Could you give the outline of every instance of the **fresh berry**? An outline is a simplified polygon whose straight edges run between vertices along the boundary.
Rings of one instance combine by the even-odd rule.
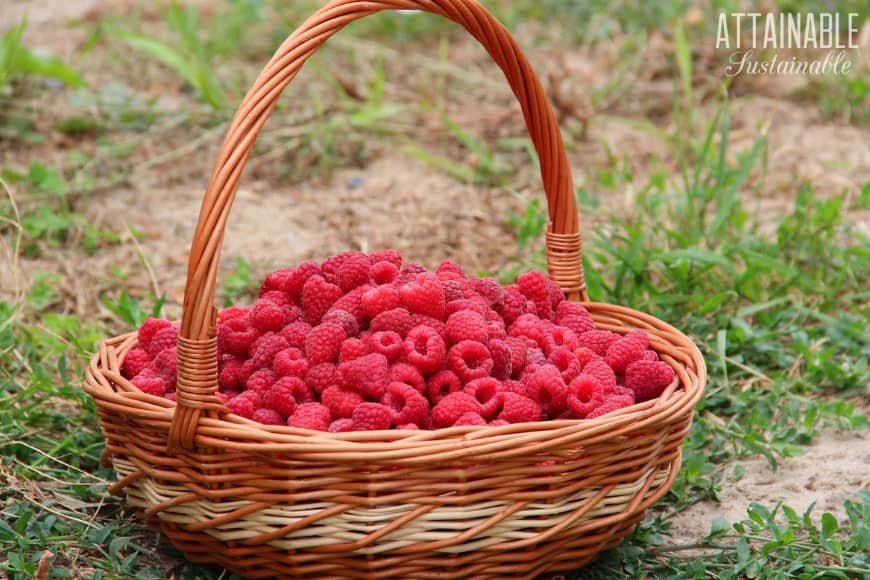
[[[418,314],[412,314],[411,317],[412,328],[419,326],[426,326],[434,330],[445,340],[447,335],[446,325],[444,322],[426,315]]]
[[[371,319],[382,313],[400,306],[400,301],[399,290],[392,286],[386,285],[382,285],[369,289],[362,295],[361,300],[362,305],[366,313]]]
[[[378,353],[384,355],[390,363],[395,362],[402,354],[404,350],[403,340],[399,334],[393,331],[379,331],[371,334],[365,342],[370,352]]]
[[[643,359],[645,348],[644,344],[638,340],[627,336],[618,340],[608,347],[604,358],[606,363],[617,373],[625,372],[626,368],[633,362]]]
[[[604,356],[610,346],[620,339],[620,335],[609,331],[593,330],[582,333],[578,337],[578,346],[587,348],[600,356]]]
[[[386,390],[389,379],[389,368],[387,360],[383,355],[373,353],[347,362],[341,363],[338,368],[342,386],[361,394],[370,400],[380,400]]]
[[[521,293],[528,299],[534,302],[536,307],[538,316],[543,319],[549,319],[552,313],[552,309],[550,293],[550,287],[551,283],[545,275],[537,271],[532,271],[520,275],[517,279],[517,284]]]
[[[274,384],[272,388],[286,389],[293,397],[297,404],[300,404],[314,401],[315,397],[314,393],[311,387],[298,377],[286,376],[278,379]]]
[[[437,403],[432,410],[431,417],[434,424],[439,427],[443,427],[452,426],[460,416],[469,412],[480,413],[480,405],[476,398],[464,392],[455,392],[446,396]]]
[[[446,308],[446,302],[443,290],[435,274],[424,272],[418,275],[414,281],[404,285],[400,289],[400,297],[402,302],[411,312],[423,314],[439,319],[444,319]]]
[[[225,402],[225,406],[234,414],[251,420],[255,411],[255,406],[249,397],[239,395]]]
[[[327,430],[331,433],[335,433],[348,432],[353,431],[353,421],[349,418],[340,418],[342,419],[337,419],[331,422]]]
[[[230,320],[237,318],[248,318],[250,314],[250,307],[245,307],[234,306],[225,309],[219,312],[218,321],[218,326]],[[141,340],[140,345],[141,347]]]
[[[574,354],[581,366],[581,369],[586,367],[590,363],[595,360],[603,360],[603,358],[588,348],[580,346],[574,350]]]
[[[560,371],[563,381],[567,384],[580,373],[581,366],[577,358],[570,349],[563,347],[556,347],[550,353],[547,359],[548,363],[554,366]]]
[[[558,321],[559,325],[570,330],[578,337],[582,334],[589,331],[595,330],[594,322],[589,316],[585,317],[574,315],[567,315]],[[563,304],[569,303],[571,302],[563,302]]]
[[[517,290],[511,291],[506,289],[500,313],[506,325],[511,326],[521,315],[526,313],[526,303],[527,299]]]
[[[290,376],[305,377],[310,365],[308,360],[302,350],[290,347],[278,352],[273,359],[272,368],[276,375],[281,376]]]
[[[287,418],[294,413],[297,407],[297,403],[290,386],[280,383],[276,383],[262,395],[262,406],[276,411]]]
[[[488,348],[493,360],[493,367],[491,373],[492,377],[502,381],[510,378],[512,371],[512,353],[510,347],[505,340],[491,339],[488,343]]]
[[[528,398],[528,391],[524,383],[520,381],[516,380],[509,379],[502,383],[502,388],[503,392],[510,392],[524,396]]]
[[[392,415],[390,408],[380,403],[368,402],[364,402],[357,406],[352,413],[353,430],[358,431],[381,430],[388,429],[391,423]]]
[[[297,321],[289,324],[279,333],[287,342],[290,347],[301,349],[304,348],[305,339],[312,327],[308,323],[301,321]]]
[[[411,423],[419,425],[425,420],[429,412],[429,401],[411,385],[401,382],[391,382],[382,401],[391,411],[392,422],[397,425]]]
[[[246,390],[239,393],[236,397],[239,398],[245,398],[251,402],[255,410],[262,406],[262,398],[260,394],[254,391],[250,390]]]
[[[404,338],[412,327],[411,314],[404,308],[399,307],[382,312],[373,318],[370,325],[371,332],[386,331],[394,331]]]
[[[509,423],[535,422],[541,419],[542,410],[540,405],[530,398],[511,392],[502,392],[502,408],[497,419]],[[494,421],[489,424],[495,424]]]
[[[370,353],[367,343],[358,338],[347,338],[341,345],[338,358],[339,363],[343,363],[352,360],[360,358]]]
[[[557,416],[566,409],[566,385],[558,368],[548,364],[540,367],[526,384],[527,391],[530,398],[539,403],[546,414],[552,418]]]
[[[651,350],[645,350],[644,353],[643,360],[656,362],[660,360],[658,355],[655,351]]]
[[[502,384],[497,380],[491,377],[485,377],[469,382],[461,391],[475,397],[480,404],[480,415],[486,419],[492,419],[500,411],[502,403]]]
[[[310,278],[306,281],[302,291],[302,305],[305,322],[315,326],[320,323],[323,316],[336,302],[342,296],[343,292],[337,285],[327,282],[323,277],[315,275]]]
[[[124,358],[122,369],[123,376],[129,379],[134,377],[140,373],[151,361],[151,357],[146,351],[141,348],[134,348],[128,352]]]
[[[430,373],[438,371],[444,366],[446,355],[446,345],[440,335],[432,328],[425,326],[418,326],[409,331],[404,343],[404,349],[405,359],[424,373]]]
[[[426,384],[426,393],[427,397],[432,404],[436,404],[449,394],[460,390],[462,386],[460,379],[452,371],[446,370],[442,370],[429,378]]]
[[[464,311],[471,311],[475,312],[485,319],[488,309],[488,308],[485,302],[482,298],[477,297],[476,299],[461,298],[448,303],[446,307],[446,316],[448,317],[457,312]]]
[[[586,419],[593,419],[631,405],[632,401],[627,397],[619,395],[611,395],[613,396],[606,397],[603,403],[590,412],[586,417]]]
[[[251,418],[255,421],[268,425],[286,425],[286,418],[279,412],[269,408],[259,408],[254,411]]]
[[[149,348],[152,339],[159,331],[171,327],[171,321],[149,317],[142,325],[139,330],[137,336],[138,348],[142,349],[150,354],[153,351]]]
[[[371,277],[373,282],[378,285],[384,285],[389,284],[395,280],[399,273],[399,269],[394,264],[387,262],[380,262],[372,264],[370,271]]]
[[[144,393],[156,396],[163,396],[169,386],[166,380],[158,375],[153,369],[146,367],[136,376],[130,382]]]
[[[463,269],[456,263],[450,260],[443,260],[436,270],[436,274],[438,278],[443,280],[458,279],[465,279],[466,275]]]
[[[509,335],[513,337],[525,337],[533,341],[540,346],[544,346],[544,335],[545,331],[544,326],[540,318],[533,314],[523,314],[516,319],[509,329]]]
[[[599,380],[603,387],[605,395],[613,393],[617,383],[615,374],[610,366],[606,364],[603,360],[595,360],[583,367],[582,372],[593,376]]]
[[[235,357],[230,356],[226,359],[221,361],[219,373],[219,388],[222,390],[234,390],[241,389],[246,382],[246,377],[244,377],[242,371],[245,360]]]
[[[439,277],[441,281],[441,285],[445,295],[445,299],[448,304],[453,301],[464,299],[464,287],[461,281],[454,279],[444,279]]]
[[[348,337],[358,335],[360,331],[360,327],[358,322],[354,315],[344,310],[333,307],[325,314],[322,320],[322,323],[334,323],[339,325],[344,329],[345,333]]]
[[[310,367],[305,377],[305,383],[314,390],[318,394],[322,393],[325,388],[339,383],[340,379],[338,374],[336,365],[329,363],[323,363]]]
[[[526,364],[527,351],[533,343],[524,337],[508,337],[504,340],[510,349],[511,367],[512,375],[517,376],[522,370]]]
[[[365,324],[369,318],[364,309],[362,303],[362,297],[371,287],[368,285],[362,285],[354,289],[338,299],[331,308],[349,312],[355,317],[359,325]]]
[[[660,361],[652,361],[640,360],[629,365],[625,373],[625,387],[634,391],[636,402],[642,402],[659,397],[664,390],[675,379],[675,372],[668,364]]]
[[[446,323],[447,337],[450,343],[453,344],[466,340],[471,340],[486,344],[488,337],[487,325],[485,319],[476,312],[469,310],[462,310],[454,313],[450,315]]]
[[[577,336],[572,330],[561,326],[554,326],[545,331],[544,336],[544,352],[548,355],[556,348],[565,348],[572,351],[579,347]]]
[[[250,321],[246,318],[234,318],[218,325],[217,334],[218,347],[220,352],[230,354],[242,358],[247,358],[251,346],[261,333],[251,326]]]
[[[276,382],[277,378],[275,374],[272,370],[265,368],[258,370],[251,374],[246,383],[245,388],[258,393],[262,393],[269,389]]]
[[[169,326],[161,329],[156,332],[148,343],[146,350],[153,358],[162,352],[176,346],[179,329],[175,326]]]
[[[253,363],[255,369],[271,367],[276,354],[281,351],[290,346],[285,338],[278,334],[274,333],[267,333],[256,339],[249,349],[250,359]]]
[[[318,364],[326,362],[335,362],[338,358],[343,343],[347,337],[343,327],[335,323],[325,322],[313,328],[309,333],[305,339],[305,352],[310,364]]]
[[[360,253],[353,253],[347,257],[344,261],[338,268],[336,274],[337,283],[341,290],[346,293],[355,288],[369,282],[370,278],[370,258],[366,254]]]
[[[424,392],[426,388],[425,380],[419,369],[408,363],[399,362],[393,364],[390,368],[390,382],[399,382],[407,384],[413,387],[419,392]]]
[[[476,293],[485,299],[489,307],[497,310],[503,303],[504,299],[504,290],[500,284],[493,278],[478,278],[470,280],[470,285]]]
[[[453,426],[465,426],[484,425],[488,423],[480,414],[473,412],[467,412],[462,415],[454,422]]]
[[[455,373],[464,385],[475,379],[489,376],[493,367],[493,360],[488,348],[479,342],[468,340],[464,340],[452,346],[448,353],[447,362],[448,368]]]
[[[574,414],[578,418],[583,419],[592,411],[603,403],[605,397],[604,393],[604,389],[600,381],[593,376],[588,374],[579,374],[569,385],[567,391],[567,401],[568,407]]]
[[[370,259],[371,263],[374,264],[381,262],[387,262],[399,268],[402,266],[402,257],[400,252],[394,249],[379,250],[371,254]]]
[[[292,416],[288,417],[287,424],[292,427],[323,431],[327,431],[331,421],[329,409],[319,403],[313,402],[309,402],[298,406]]]
[[[251,325],[261,332],[280,331],[285,325],[287,321],[287,317],[283,308],[275,302],[262,298],[255,303],[250,315]]]
[[[355,408],[365,401],[362,395],[354,391],[347,390],[336,385],[325,388],[321,395],[321,401],[330,411],[332,418],[350,418]]]
[[[260,299],[261,300],[269,301],[281,307],[295,306],[294,301],[292,296],[285,292],[274,290],[270,290],[261,294]]]

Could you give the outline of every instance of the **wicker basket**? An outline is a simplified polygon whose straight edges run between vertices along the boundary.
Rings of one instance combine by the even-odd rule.
[[[105,456],[120,477],[111,492],[125,491],[128,503],[141,509],[145,518],[192,561],[218,564],[248,577],[451,578],[533,577],[542,573],[580,567],[619,542],[642,518],[647,508],[668,491],[680,467],[680,447],[705,382],[705,365],[697,348],[678,330],[651,316],[622,307],[587,301],[581,265],[581,245],[570,171],[559,130],[540,83],[508,31],[474,0],[334,0],[307,20],[277,51],[242,103],[233,119],[205,195],[191,249],[178,350],[177,403],[141,393],[120,375],[123,358],[136,344],[135,332],[102,342],[87,371],[85,390],[95,398],[107,444]],[[256,138],[281,93],[307,59],[331,35],[351,21],[385,9],[419,9],[447,17],[466,28],[499,64],[520,104],[539,158],[550,218],[546,236],[549,274],[572,300],[582,301],[599,326],[622,334],[639,327],[649,332],[652,347],[676,372],[676,378],[661,397],[591,420],[538,422],[497,427],[471,426],[429,431],[387,431],[332,434],[256,423],[229,413],[214,396],[217,385],[215,282],[224,230],[237,185]]]

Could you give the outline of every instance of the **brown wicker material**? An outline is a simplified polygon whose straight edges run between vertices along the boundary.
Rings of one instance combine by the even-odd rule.
[[[705,365],[697,348],[678,330],[651,316],[619,306],[587,301],[580,260],[581,246],[571,175],[558,127],[540,83],[509,33],[474,0],[334,0],[311,17],[280,47],[245,98],[233,119],[206,192],[191,249],[178,354],[177,403],[140,392],[121,376],[121,362],[136,343],[136,333],[103,341],[88,369],[84,388],[95,398],[107,444],[106,455],[120,478],[110,491],[125,492],[129,503],[142,509],[147,520],[192,561],[219,564],[249,577],[466,578],[533,577],[544,572],[577,568],[619,542],[670,487],[680,466],[680,447],[705,384]],[[549,273],[571,299],[582,300],[600,327],[623,333],[638,327],[648,331],[653,349],[676,370],[676,379],[659,398],[591,420],[539,422],[504,426],[469,426],[430,431],[386,431],[331,434],[281,426],[266,426],[230,414],[213,395],[218,385],[214,301],[217,267],[225,226],[241,173],[256,138],[282,91],[310,55],[333,33],[357,18],[388,8],[425,10],[457,21],[482,43],[503,71],[519,102],[539,157],[550,217],[547,239]]]

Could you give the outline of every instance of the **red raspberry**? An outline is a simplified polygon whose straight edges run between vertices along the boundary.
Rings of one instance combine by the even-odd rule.
[[[299,321],[288,324],[280,333],[280,334],[287,342],[290,347],[301,349],[304,348],[305,339],[312,328],[308,323]]]
[[[249,397],[239,395],[223,403],[231,413],[251,420],[256,409],[254,404]]]
[[[526,312],[526,303],[527,299],[517,290],[511,291],[506,289],[503,303],[499,312],[508,327],[512,325],[520,316]]]
[[[604,388],[600,381],[593,376],[585,373],[577,376],[570,384],[567,391],[567,403],[569,408],[577,418],[583,419],[593,410],[599,406],[605,401]]]
[[[488,348],[493,360],[493,368],[491,372],[492,377],[501,381],[510,378],[512,372],[511,355],[511,350],[507,342],[503,340],[491,339],[488,343]]]
[[[226,354],[220,362],[219,369],[219,388],[226,391],[233,390],[238,390],[244,387],[247,379],[242,376],[242,369],[244,364],[243,360]]]
[[[283,350],[276,354],[272,364],[272,369],[277,376],[291,376],[304,377],[308,371],[309,367],[309,363],[304,354],[300,349],[291,347]]]
[[[581,365],[581,369],[586,367],[590,363],[595,360],[603,360],[603,358],[588,348],[586,347],[579,347],[574,350],[575,356]]]
[[[242,386],[246,383],[248,379],[253,373],[256,369],[252,360],[249,359],[244,361],[239,371],[240,381]]]
[[[480,405],[476,398],[464,392],[454,392],[446,396],[438,402],[432,410],[431,417],[434,425],[438,427],[445,427],[452,426],[457,420],[461,416],[469,412],[480,413]]]
[[[157,374],[166,380],[167,384],[167,389],[174,389],[177,381],[177,351],[176,347],[172,347],[161,352],[155,357],[150,366],[155,370]]]
[[[660,360],[658,355],[656,351],[650,350],[645,350],[644,353],[643,360],[655,362]]]
[[[234,306],[225,309],[219,312],[218,321],[218,325],[222,324],[232,319],[239,318],[248,318],[250,314],[250,307],[244,307]]]
[[[238,395],[240,393],[237,391],[233,391],[223,392],[219,391],[215,393],[215,397],[220,401],[225,404],[229,400]]]
[[[487,330],[490,340],[494,339],[503,340],[507,338],[507,333],[504,324],[503,320],[499,319],[498,321],[487,321]]]
[[[578,345],[589,349],[600,356],[604,356],[610,346],[621,338],[618,334],[608,331],[592,330],[578,335]]]
[[[505,294],[503,287],[493,278],[480,278],[470,280],[470,285],[478,295],[484,298],[490,308],[498,310],[503,303]]]
[[[425,381],[420,371],[414,366],[407,363],[399,362],[393,364],[390,368],[390,382],[399,382],[407,384],[413,387],[419,392],[424,392],[425,388]]]
[[[568,348],[562,347],[556,347],[550,353],[546,361],[554,366],[560,371],[563,381],[567,384],[571,382],[580,372],[581,368],[580,364],[575,355]]]
[[[334,283],[337,278],[338,268],[354,255],[358,253],[353,251],[345,251],[329,257],[321,263],[321,268],[324,278],[333,283]]]
[[[420,430],[421,428],[419,425],[411,423],[407,423],[409,424],[400,424],[395,426],[396,430]]]
[[[591,318],[572,315],[568,315],[559,320],[558,324],[561,326],[570,330],[578,337],[582,334],[589,331],[595,330],[595,326],[593,321]]]
[[[424,326],[434,329],[444,340],[447,332],[445,323],[432,317],[420,314],[411,314],[411,328],[419,326]]]
[[[247,318],[233,318],[224,323],[218,325],[217,334],[218,348],[220,352],[230,354],[242,358],[247,358],[249,350],[254,341],[260,337],[260,332],[253,328]]]
[[[450,260],[443,260],[436,270],[437,277],[442,280],[461,279],[465,279],[466,275],[463,269],[456,263]]]
[[[331,420],[329,409],[319,403],[313,402],[309,402],[298,406],[292,416],[288,417],[287,424],[292,427],[323,431],[327,431]]]
[[[419,274],[426,272],[426,268],[421,264],[412,262],[405,265],[401,270],[401,275],[410,276],[414,278]]]
[[[392,414],[390,408],[380,403],[364,402],[355,408],[352,415],[353,426],[353,430],[358,431],[369,431],[390,429]]]
[[[144,350],[150,354],[152,352],[149,347],[152,339],[160,330],[172,327],[171,321],[149,317],[142,325],[138,331],[137,341],[139,348]]]
[[[359,393],[371,400],[379,400],[385,392],[389,379],[389,368],[387,360],[383,355],[373,353],[347,362],[341,363],[338,368],[342,386]]]
[[[605,398],[604,402],[589,413],[586,417],[586,419],[593,419],[625,407],[629,406],[634,403],[629,397],[618,395],[612,395]]]
[[[527,362],[525,366],[533,365],[542,366],[546,361],[546,357],[541,349],[532,347],[528,349],[526,355]]]
[[[158,375],[152,368],[146,367],[136,376],[130,382],[144,393],[156,396],[163,396],[169,386],[166,380]]]
[[[453,301],[464,299],[464,286],[459,280],[445,279],[439,277],[441,281],[441,285],[445,295],[445,299],[448,304]]]
[[[631,404],[635,404],[635,393],[632,389],[622,386],[617,385],[614,390],[614,394],[617,395],[627,397],[631,400]]]
[[[326,282],[323,277],[315,275],[310,278],[306,281],[302,291],[302,305],[305,321],[312,325],[316,325],[320,323],[323,316],[336,302],[343,294],[341,290],[337,285]]]
[[[128,379],[132,378],[139,374],[151,361],[151,357],[146,351],[141,348],[134,348],[128,352],[124,358],[122,369],[123,376]]]
[[[549,291],[550,303],[552,311],[550,317],[551,320],[554,316],[555,311],[559,304],[565,301],[565,295],[561,288],[554,282],[550,281],[549,287]]]
[[[555,312],[555,320],[558,325],[561,319],[567,316],[579,316],[591,319],[589,312],[579,303],[565,300],[559,303]]]
[[[510,358],[511,372],[513,376],[518,376],[526,364],[527,351],[533,343],[524,337],[508,337],[504,340],[510,349]]]
[[[262,368],[251,374],[246,383],[245,388],[258,393],[262,393],[269,389],[277,381],[277,377],[273,371],[266,368]]]
[[[430,373],[440,370],[444,366],[446,354],[446,345],[440,335],[432,328],[425,326],[418,326],[409,331],[404,343],[404,351],[406,360],[424,373]]]
[[[641,344],[644,349],[649,349],[649,337],[646,331],[640,329],[636,329],[625,334],[623,338],[629,340],[633,340]]]
[[[579,347],[579,343],[576,334],[570,329],[560,326],[554,326],[544,332],[544,347],[545,353],[549,355],[553,349],[562,347],[572,351]]]
[[[543,319],[551,319],[552,309],[550,291],[551,283],[549,279],[542,273],[538,271],[532,271],[520,275],[517,279],[517,284],[521,293],[528,299],[534,302],[536,307],[538,316]]]
[[[153,357],[168,349],[176,346],[179,329],[174,326],[165,327],[157,331],[148,343],[148,346],[145,350]]]
[[[398,268],[401,268],[402,264],[402,257],[400,251],[393,249],[386,249],[372,253],[370,257],[372,264],[383,262],[391,263]]]
[[[401,301],[411,312],[424,314],[440,320],[444,320],[446,309],[446,302],[443,290],[436,276],[426,271],[418,275],[415,280],[404,285],[399,289]]]
[[[262,398],[260,394],[255,391],[251,390],[245,390],[238,394],[237,397],[244,398],[248,399],[253,405],[255,410],[262,406]]]
[[[321,397],[321,401],[330,411],[332,418],[349,418],[357,406],[364,402],[362,395],[356,392],[347,390],[335,385],[326,388],[322,393]]]
[[[485,321],[489,309],[486,305],[483,299],[479,297],[475,299],[469,299],[465,298],[454,300],[448,303],[446,307],[446,314],[448,317],[457,312],[464,311],[472,311],[478,313]]]
[[[625,372],[626,368],[633,362],[643,359],[645,347],[642,343],[634,338],[623,337],[609,346],[604,357],[606,363],[616,372]]]
[[[379,262],[372,264],[370,272],[374,284],[383,285],[389,284],[396,279],[399,273],[399,268],[393,264],[388,262]]]
[[[489,376],[494,363],[488,348],[479,342],[468,340],[464,340],[451,347],[447,357],[448,368],[455,373],[464,385],[475,379]]]
[[[339,383],[339,377],[336,365],[329,363],[322,363],[310,367],[308,372],[305,377],[305,383],[319,394],[327,387]]]
[[[291,387],[284,383],[276,383],[262,395],[262,403],[263,407],[275,410],[285,417],[291,416],[296,411],[297,403]]]
[[[356,319],[359,325],[365,324],[369,319],[362,305],[362,296],[372,288],[368,285],[362,285],[352,290],[337,300],[332,307],[334,309],[343,310],[352,314]]]
[[[404,308],[398,307],[381,313],[372,319],[370,326],[371,332],[386,331],[392,331],[397,332],[400,336],[405,337],[408,332],[412,327],[411,314]]]
[[[342,363],[357,359],[369,354],[369,349],[367,345],[363,340],[356,338],[349,338],[344,341],[341,346],[338,358],[339,363]]]
[[[426,394],[428,398],[433,405],[438,403],[448,394],[460,391],[462,386],[460,381],[456,374],[448,370],[442,370],[429,378],[426,385]]]
[[[363,308],[368,316],[373,318],[382,313],[400,306],[400,301],[399,290],[392,286],[378,286],[368,290],[363,294],[361,299]]]
[[[314,392],[310,386],[305,383],[302,379],[298,377],[287,376],[277,379],[273,386],[287,389],[294,398],[297,404],[301,404],[315,400]]]
[[[255,304],[250,314],[251,323],[253,327],[262,332],[278,331],[282,329],[287,322],[285,312],[281,306],[269,300],[260,298]]]
[[[527,397],[511,392],[502,392],[502,409],[498,416],[498,421],[505,421],[509,423],[535,422],[541,419],[542,410],[539,404],[535,401]],[[495,424],[494,421],[489,424]]]
[[[538,402],[549,417],[554,418],[564,411],[566,407],[566,394],[567,388],[559,370],[552,365],[546,364],[539,368],[526,384],[529,397]]]
[[[353,421],[349,418],[344,418],[340,419],[337,419],[331,422],[327,430],[331,433],[335,433],[348,432],[353,431]]]
[[[483,343],[487,343],[488,335],[487,324],[482,316],[475,312],[470,310],[465,310],[456,312],[450,315],[446,323],[447,337],[450,344],[454,344],[466,340],[471,340]]]
[[[520,381],[514,380],[504,380],[502,388],[504,392],[510,392],[524,396],[528,398],[528,392],[525,384]]]
[[[483,378],[474,380],[465,385],[462,391],[476,398],[481,407],[480,414],[484,419],[493,419],[501,409],[503,386],[499,381],[491,377],[485,377]]]
[[[343,343],[347,337],[343,328],[339,324],[326,322],[314,327],[309,333],[305,340],[305,352],[310,364],[318,364],[326,362],[335,362],[338,358]]]
[[[282,350],[289,347],[288,341],[280,335],[272,332],[260,336],[250,347],[251,360],[255,369],[271,367],[276,354]]]
[[[365,342],[371,352],[379,353],[385,356],[390,363],[395,362],[402,354],[404,350],[403,340],[399,334],[393,331],[381,331],[370,334]]]
[[[672,383],[676,375],[673,369],[665,362],[640,360],[632,363],[627,367],[625,375],[625,387],[634,391],[636,402],[642,402],[659,397],[666,387]]]
[[[288,281],[291,277],[295,269],[289,268],[271,272],[267,275],[263,283],[260,288],[259,294],[261,296],[268,292],[275,291],[285,291],[288,285]]]
[[[544,337],[545,331],[544,326],[540,318],[533,314],[523,314],[516,319],[509,329],[509,335],[513,337],[526,337],[533,341],[539,346],[543,346],[545,340]]]
[[[177,395],[176,391],[168,391],[162,396],[166,399],[175,402],[177,401]]]
[[[344,329],[346,336],[356,336],[359,334],[360,330],[359,324],[353,314],[344,310],[338,309],[333,307],[325,314],[322,320],[322,323],[334,323],[339,325]]]
[[[429,411],[429,402],[419,391],[412,386],[403,382],[391,382],[381,402],[391,410],[392,423],[398,425],[411,423],[419,425],[427,418]]]
[[[286,419],[277,411],[267,408],[259,408],[254,411],[251,418],[255,421],[268,425],[286,425]]]
[[[453,426],[464,426],[483,425],[487,424],[486,420],[478,413],[471,412],[467,412],[462,415],[454,422]]]
[[[319,264],[313,261],[306,261],[298,265],[285,280],[284,286],[280,289],[288,293],[298,301],[301,297],[303,292],[304,286],[311,277],[322,275],[322,270]]]
[[[370,260],[368,255],[361,253],[351,253],[337,269],[336,274],[337,284],[345,293],[359,286],[369,283],[370,279]]]
[[[262,293],[259,299],[272,302],[280,307],[295,306],[293,298],[288,293],[276,290],[270,290]]]
[[[605,395],[613,393],[616,386],[616,377],[611,367],[602,360],[594,360],[585,366],[581,371],[585,374],[590,374],[599,380],[603,386]]]

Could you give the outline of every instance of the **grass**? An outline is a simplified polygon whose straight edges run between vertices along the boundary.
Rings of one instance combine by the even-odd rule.
[[[716,499],[737,459],[764,456],[773,467],[802,452],[825,429],[866,429],[870,349],[867,343],[870,265],[867,235],[847,217],[850,209],[870,207],[870,188],[822,196],[812,182],[796,186],[789,210],[773,218],[760,212],[770,146],[763,130],[745,148],[731,151],[733,95],[700,84],[705,24],[670,26],[684,15],[686,5],[675,3],[617,3],[493,2],[493,7],[512,29],[536,19],[553,28],[559,42],[623,43],[628,70],[641,61],[650,30],[674,40],[663,73],[674,79],[673,97],[655,127],[667,150],[642,178],[618,151],[585,173],[593,177],[578,181],[577,198],[583,214],[603,217],[585,232],[585,268],[592,297],[654,313],[690,334],[704,350],[711,377],[684,449],[684,465],[673,488],[625,543],[571,578],[855,578],[870,575],[870,494],[858,492],[842,506],[843,518],[814,508],[798,514],[792,506],[748,504],[742,521],[713,520],[694,543],[676,545],[669,536],[672,517],[699,501]],[[81,79],[90,69],[75,70],[53,57],[37,56],[21,44],[25,22],[5,33],[0,54],[0,104],[12,114],[4,124],[0,234],[11,251],[11,285],[0,293],[0,550],[0,573],[16,580],[34,577],[45,549],[53,552],[52,578],[235,578],[222,570],[188,564],[138,523],[133,512],[105,492],[114,475],[98,463],[102,440],[93,403],[80,389],[81,372],[98,340],[128,330],[172,301],[158,288],[128,293],[127,272],[112,270],[87,308],[71,307],[61,260],[96,260],[107,248],[136,243],[143,234],[117,223],[101,224],[91,218],[96,196],[137,176],[184,163],[222,135],[229,110],[250,79],[237,71],[256,68],[283,32],[272,26],[279,6],[253,0],[235,0],[208,14],[172,3],[151,25],[109,18],[95,25],[89,57],[101,64],[124,63],[128,45],[159,62],[165,84],[179,83],[184,111],[173,110],[132,80],[90,88]],[[310,62],[314,88],[291,97],[317,106],[296,114],[279,104],[280,123],[259,144],[251,165],[269,167],[270,180],[301,180],[365,162],[387,148],[399,149],[456,179],[489,187],[523,183],[530,156],[527,140],[512,136],[492,140],[462,126],[452,113],[470,103],[444,89],[470,73],[451,70],[449,56],[463,42],[453,29],[436,20],[407,15],[383,15],[353,25],[346,44],[338,43]],[[412,42],[430,47],[437,57],[424,62],[437,80],[421,102],[411,102],[401,90],[409,80],[390,78],[385,60],[358,58],[357,50]],[[509,280],[521,269],[543,266],[540,242],[547,215],[540,201],[516,192],[517,203],[506,223],[516,236],[515,262],[498,274]],[[810,86],[794,99],[811,102],[827,116],[860,126],[867,79],[860,76]],[[261,264],[238,260],[224,283],[224,299],[243,303],[255,292]],[[600,111],[617,106],[615,95],[630,94],[624,70],[591,99]],[[631,211],[607,211],[603,198],[633,191]],[[569,149],[583,147],[587,117],[582,128],[565,124]],[[48,145],[60,136],[74,136],[80,145],[60,156]],[[297,24],[313,3],[299,2],[280,18]],[[56,112],[34,108],[40,98],[63,98]],[[445,136],[439,143],[425,137],[427,118]],[[59,90],[39,83],[47,74],[70,85]],[[36,272],[26,289],[18,274],[23,265]],[[338,73],[357,69],[353,78]],[[800,2],[784,7],[805,10]]]

